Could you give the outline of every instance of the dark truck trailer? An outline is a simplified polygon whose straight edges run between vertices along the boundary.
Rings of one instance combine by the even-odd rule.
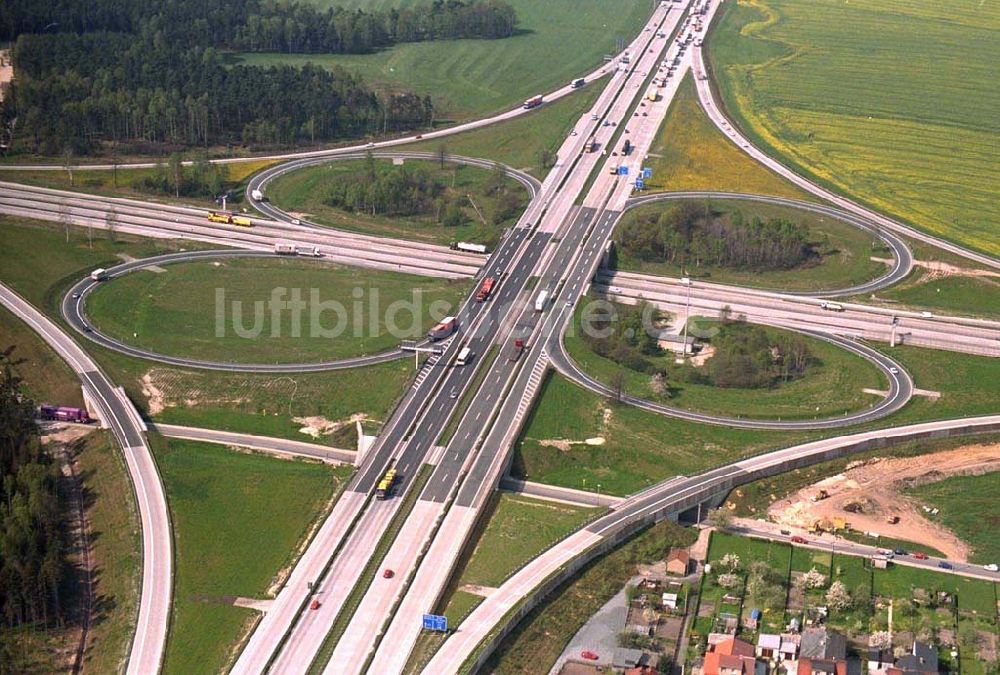
[[[625,140],[622,151],[623,155],[627,156],[630,154],[632,147],[631,140]]]
[[[572,88],[576,89],[582,87],[585,83],[585,79],[583,78],[578,78],[572,82]]]
[[[38,410],[39,417],[45,420],[52,420],[87,424],[92,421],[87,410],[73,407],[63,406],[55,406],[47,404],[42,404]]]

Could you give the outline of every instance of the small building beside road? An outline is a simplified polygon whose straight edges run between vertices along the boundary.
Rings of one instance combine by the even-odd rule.
[[[690,554],[687,549],[671,548],[666,558],[666,573],[678,576],[687,576],[690,565]]]

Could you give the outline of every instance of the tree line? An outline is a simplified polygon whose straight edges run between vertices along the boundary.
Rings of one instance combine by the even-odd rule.
[[[688,203],[681,205],[674,205],[658,213],[646,212],[632,218],[619,229],[616,242],[626,256],[649,262],[667,262],[683,266],[712,266],[763,271],[794,268],[807,263],[820,254],[807,226],[780,218],[763,219],[757,216],[747,219],[739,209],[723,214]]]
[[[325,141],[429,126],[434,113],[431,99],[404,92],[377,94],[359,78],[339,68],[233,65],[222,49],[348,52],[367,52],[404,40],[462,37],[503,37],[512,33],[517,18],[502,0],[436,2],[423,7],[379,13],[331,9],[324,12],[293,2],[244,2],[240,0],[158,0],[98,0],[84,4],[60,0],[12,0],[0,9],[0,39],[16,39],[11,53],[16,75],[0,106],[4,146],[44,154],[88,154],[108,143],[135,151],[183,146],[276,145]]]
[[[399,166],[378,163],[369,152],[359,172],[339,176],[327,185],[323,203],[333,207],[374,216],[428,216],[438,223],[452,227],[466,224],[474,217],[484,219],[489,225],[498,225],[515,216],[524,205],[517,191],[509,189],[509,179],[503,166],[497,163],[481,186],[467,186],[470,190],[449,189],[442,177],[424,168],[407,164]],[[452,174],[453,189],[458,174]],[[473,207],[473,196],[477,201]],[[445,166],[443,159],[440,168]]]
[[[434,113],[430,99],[406,93],[377,96],[356,77],[341,69],[326,70],[317,66],[228,67],[215,48],[178,49],[159,42],[154,36],[41,35],[20,37],[12,53],[17,75],[0,109],[13,140],[32,152],[56,155],[68,150],[76,154],[89,154],[103,142],[134,145],[207,146],[226,144],[286,145],[301,141],[315,142],[418,127],[429,123]],[[122,47],[115,59],[101,53],[105,38]]]
[[[323,53],[369,53],[397,43],[467,38],[501,39],[515,35],[517,18],[514,8],[503,0],[488,0],[473,2],[458,0],[435,0],[431,5],[370,12],[332,7],[322,11],[311,4],[269,2],[261,4],[259,11],[247,17],[246,22],[237,29],[234,40],[227,45],[240,50],[256,52]]]
[[[500,39],[515,35],[518,20],[516,10],[505,0],[437,0],[412,7],[375,11],[337,7],[321,10],[308,3],[294,0],[93,0],[83,3],[72,0],[6,0],[0,7],[0,41],[13,41],[23,34],[82,34],[102,31],[122,33],[159,33],[169,42],[182,46],[209,46],[256,51],[287,51],[299,53],[368,53],[402,42],[466,38]]]
[[[59,491],[59,467],[43,449],[35,419],[35,404],[22,392],[21,381],[12,371],[6,354],[0,354],[0,504],[0,610],[8,628],[31,624],[54,625],[61,619],[60,585],[66,572],[65,552],[66,544],[62,519],[64,503]],[[7,672],[4,663],[14,657],[10,653],[0,651],[0,671]]]

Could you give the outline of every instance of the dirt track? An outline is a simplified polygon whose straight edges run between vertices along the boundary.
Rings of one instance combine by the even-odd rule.
[[[819,481],[771,505],[767,513],[772,521],[787,525],[805,527],[818,520],[845,519],[854,530],[876,532],[899,539],[922,542],[943,552],[949,558],[965,561],[970,547],[947,529],[926,519],[920,506],[900,492],[904,488],[938,481],[954,475],[975,475],[1000,470],[1000,444],[978,444],[947,451],[900,459],[876,459],[850,464],[845,472]],[[810,499],[824,489],[830,497],[814,502]],[[890,525],[885,518],[891,515],[899,516],[900,523]]]

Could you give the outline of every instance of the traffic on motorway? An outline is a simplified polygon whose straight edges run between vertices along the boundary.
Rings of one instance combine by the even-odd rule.
[[[290,171],[333,161],[355,161],[363,158],[436,159],[437,154],[390,149],[422,138],[412,135],[379,143],[271,157],[288,161],[256,173],[245,186],[247,200],[264,217],[118,199],[0,182],[0,212],[106,228],[108,211],[118,214],[122,231],[148,236],[169,236],[236,248],[167,254],[96,270],[67,289],[61,303],[62,318],[85,341],[130,356],[169,365],[233,372],[304,373],[359,367],[421,353],[426,357],[371,447],[355,453],[222,432],[164,425],[163,434],[357,464],[357,470],[292,566],[289,576],[241,646],[231,673],[402,673],[421,635],[421,617],[439,605],[494,493],[508,473],[518,438],[550,368],[603,398],[615,395],[609,386],[586,373],[568,353],[563,338],[578,301],[592,291],[625,303],[644,299],[666,309],[736,307],[752,321],[782,326],[836,345],[876,365],[889,386],[879,402],[867,410],[822,420],[768,420],[704,414],[626,395],[622,402],[648,411],[693,422],[748,429],[833,430],[881,419],[902,409],[914,394],[914,381],[901,364],[857,339],[878,339],[989,354],[999,349],[1000,323],[890,312],[847,303],[842,298],[886,289],[911,274],[914,254],[900,233],[996,268],[1000,262],[930,237],[825,190],[783,167],[744,139],[719,110],[707,78],[696,77],[699,98],[715,124],[748,155],[836,207],[771,197],[704,192],[635,196],[640,170],[686,71],[705,72],[700,42],[680,39],[696,12],[709,25],[719,3],[687,0],[655,4],[648,23],[624,50],[592,73],[496,116],[421,135],[437,138],[531,113],[601,75],[609,76],[591,108],[577,120],[557,151],[556,164],[542,181],[510,166],[505,171],[529,191],[531,203],[491,253],[474,243],[458,242],[451,248],[338,231],[284,211],[266,198],[270,181]],[[99,285],[151,267],[212,258],[292,256],[474,281],[459,309],[414,344],[370,356],[297,364],[243,364],[169,356],[134,347],[101,332],[86,315],[86,299]],[[842,220],[877,237],[892,251],[894,262],[879,278],[845,288],[799,293],[744,289],[601,270],[601,258],[624,212],[643,204],[681,198],[746,199],[801,208]],[[523,613],[514,610],[537,603],[556,583],[644,526],[692,510],[699,516],[736,486],[845,454],[926,437],[998,431],[1000,417],[990,416],[847,434],[735,461],[695,476],[678,476],[623,500],[595,500],[611,507],[524,565],[480,603],[430,658],[424,672],[476,670]],[[172,534],[166,502],[140,414],[70,337],[6,287],[0,286],[0,300],[39,332],[73,367],[124,451],[140,504],[143,552],[143,585],[128,673],[160,671],[169,628],[173,570]],[[892,557],[897,563],[1000,581],[996,566],[975,566],[908,552],[746,526],[742,534],[862,556]],[[495,162],[451,155],[448,162],[490,168]],[[670,62],[675,75],[655,82],[660,65]]]

